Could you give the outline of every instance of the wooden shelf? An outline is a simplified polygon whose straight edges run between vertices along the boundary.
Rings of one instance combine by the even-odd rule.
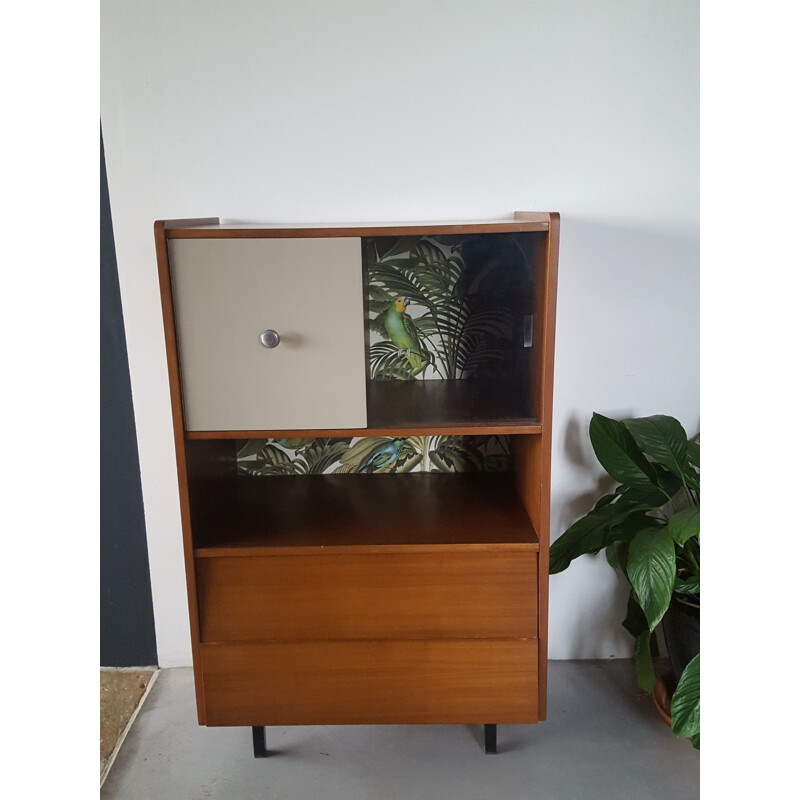
[[[232,481],[220,481],[216,491],[207,483],[203,489],[203,507],[193,519],[196,557],[276,554],[308,554],[310,548],[333,552],[388,552],[393,549],[469,546],[515,545],[538,551],[538,537],[508,474],[468,474],[416,473],[381,475],[345,475],[250,477],[238,476]]]
[[[417,435],[433,436],[442,435],[503,435],[526,434],[541,435],[543,426],[536,420],[524,420],[520,419],[486,424],[453,423],[436,425],[397,425],[382,427],[370,426],[366,428],[328,429],[254,430],[224,431],[185,431],[184,438],[188,440],[207,440],[289,438],[335,438],[384,436],[397,437]]]
[[[339,437],[434,435],[476,435],[541,434],[541,422],[528,414],[529,404],[523,393],[499,382],[479,385],[469,380],[448,381],[436,380],[410,381],[367,381],[367,406],[368,424],[366,428],[334,429],[219,431],[186,431],[186,439],[318,438]]]
[[[402,429],[406,427],[424,428],[427,432],[437,428],[469,426],[484,434],[485,428],[500,427],[508,429],[535,425],[539,422],[530,416],[530,403],[519,389],[500,382],[491,383],[468,380],[410,380],[406,381],[367,381],[368,426],[372,428]]]

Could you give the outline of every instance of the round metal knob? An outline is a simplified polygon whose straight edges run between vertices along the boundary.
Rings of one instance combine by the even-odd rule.
[[[263,346],[267,348],[274,348],[278,346],[280,342],[280,335],[274,330],[271,329],[263,331],[260,335],[260,340]]]

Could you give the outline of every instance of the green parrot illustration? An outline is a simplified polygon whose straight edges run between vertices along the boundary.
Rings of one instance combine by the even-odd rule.
[[[408,297],[397,297],[392,306],[385,313],[385,324],[386,330],[391,340],[406,357],[416,374],[423,369],[424,365],[418,332],[411,317],[405,313],[409,303]]]
[[[361,473],[372,473],[378,470],[384,470],[389,467],[397,461],[405,443],[404,439],[396,438],[377,449],[364,458],[357,467],[356,472]]]

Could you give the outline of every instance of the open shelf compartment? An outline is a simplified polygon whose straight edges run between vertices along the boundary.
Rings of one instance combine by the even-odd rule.
[[[276,476],[267,477],[230,476],[226,479],[208,480],[195,487],[192,502],[195,556],[252,555],[280,548],[282,553],[307,552],[310,547],[331,551],[338,549],[387,552],[391,548],[444,546],[521,545],[538,550],[538,537],[508,473],[413,473],[409,474]]]

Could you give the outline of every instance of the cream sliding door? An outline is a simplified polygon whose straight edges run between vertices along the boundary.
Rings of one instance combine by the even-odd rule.
[[[296,239],[175,239],[169,245],[186,425],[188,430],[273,430],[323,428],[357,428],[366,426],[365,346],[360,238],[300,238]]]

